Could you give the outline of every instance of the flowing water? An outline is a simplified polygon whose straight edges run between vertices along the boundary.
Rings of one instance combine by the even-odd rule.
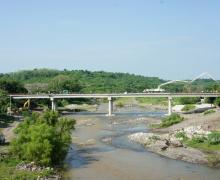
[[[158,155],[147,151],[140,145],[129,141],[127,137],[130,134],[136,132],[147,132],[148,130],[146,122],[143,119],[147,117],[160,117],[164,115],[164,112],[145,112],[146,110],[136,107],[136,109],[122,109],[122,112],[116,113],[116,116],[110,117],[106,117],[105,114],[93,113],[81,113],[72,115],[78,122],[87,121],[87,123],[77,125],[76,129],[73,133],[73,140],[74,142],[66,158],[66,163],[70,166],[66,174],[66,179],[83,180],[158,180],[192,180],[220,180],[220,169],[216,169],[203,166],[170,159]],[[131,110],[135,111],[132,114]],[[82,144],[86,142],[88,144]]]

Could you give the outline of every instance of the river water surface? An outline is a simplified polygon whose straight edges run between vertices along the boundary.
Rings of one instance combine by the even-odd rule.
[[[136,108],[129,109],[122,109],[121,112],[117,112],[115,116],[111,117],[106,117],[105,114],[93,113],[81,113],[72,115],[79,123],[76,127],[76,129],[73,133],[73,143],[69,152],[66,158],[66,162],[69,167],[66,173],[66,179],[83,180],[162,180],[220,180],[220,169],[211,168],[200,165],[192,164],[180,161],[169,159],[147,151],[140,145],[129,141],[127,137],[130,134],[137,132],[148,132],[147,123],[143,120],[150,117],[154,117],[158,118],[164,115],[164,112],[157,111],[153,112],[146,112],[146,109]],[[80,123],[83,121],[87,123]]]

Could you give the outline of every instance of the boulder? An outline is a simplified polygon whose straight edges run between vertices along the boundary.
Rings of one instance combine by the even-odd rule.
[[[152,133],[146,133],[140,132],[138,133],[132,134],[128,136],[129,140],[139,143],[143,145],[147,144],[148,143],[150,138],[154,136],[154,134]]]
[[[183,129],[183,130],[185,133],[187,137],[191,139],[192,137],[196,135],[199,136],[206,136],[211,133],[210,131],[206,131],[202,129],[202,126],[190,126]]]
[[[148,148],[152,149],[151,150],[156,152],[161,151],[165,151],[169,146],[168,144],[167,146],[167,141],[163,140],[157,140],[157,141],[151,144],[149,144],[144,147]]]
[[[106,137],[108,138],[103,138],[101,141],[105,143],[111,144],[112,142],[112,138],[110,137]]]
[[[183,144],[179,141],[181,140],[176,139],[178,138],[172,137],[171,137],[169,141],[170,145],[170,146],[175,147],[183,147]]]

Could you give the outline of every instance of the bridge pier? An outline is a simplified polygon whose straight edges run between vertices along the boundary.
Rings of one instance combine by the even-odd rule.
[[[168,98],[168,115],[171,115],[172,113],[172,97],[170,95]]]
[[[49,99],[51,100],[51,107],[52,111],[56,111],[57,108],[56,103],[54,98]]]
[[[113,114],[112,115],[113,109],[113,102],[112,97],[108,97],[109,104],[109,108],[107,116],[108,114],[108,116],[112,116]]]

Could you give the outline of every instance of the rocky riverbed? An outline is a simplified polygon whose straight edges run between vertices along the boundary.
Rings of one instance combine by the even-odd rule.
[[[187,146],[183,141],[183,137],[177,137],[179,133],[184,135],[187,139],[191,139],[194,137],[203,137],[207,138],[211,131],[219,131],[219,127],[220,123],[219,119],[220,115],[220,111],[218,109],[215,113],[208,116],[201,114],[183,115],[185,120],[180,123],[167,128],[157,129],[151,129],[151,133],[141,132],[134,133],[128,136],[129,140],[140,144],[144,146],[147,150],[161,155],[170,158],[178,160],[182,160],[187,162],[194,163],[202,164],[219,167],[220,165],[220,152],[216,150],[217,151],[203,151]],[[215,162],[210,162],[210,156],[216,158],[211,160]]]
[[[148,133],[139,132],[128,136],[130,140],[141,144],[148,150],[167,157],[174,159],[181,160],[192,163],[207,164],[209,164],[209,162],[206,154],[199,150],[189,147],[185,146],[181,141],[181,138],[177,138],[175,135],[180,131],[175,131],[177,132],[167,133],[166,134]],[[198,127],[189,127],[185,129],[184,128],[183,132],[188,132],[187,136],[191,137],[195,134],[200,135],[206,134],[209,132],[204,131]],[[198,131],[196,130],[199,129]],[[191,130],[193,131],[188,131]]]
[[[191,120],[191,115],[186,115],[187,124],[179,125],[175,127],[151,131],[148,124],[153,124],[160,123],[162,117],[167,112],[162,112],[152,111],[146,112],[147,109],[135,107],[122,108],[115,110],[115,116],[111,117],[107,117],[102,112],[106,112],[107,106],[100,106],[99,112],[102,114],[83,115],[79,113],[79,116],[73,115],[77,122],[76,129],[73,133],[73,143],[65,162],[70,166],[65,176],[70,179],[104,179],[108,180],[117,179],[124,179],[128,180],[139,179],[161,179],[165,180],[176,179],[193,180],[220,179],[220,173],[218,169],[205,166],[199,164],[207,164],[206,154],[198,150],[191,148],[187,148],[172,132],[181,130],[185,127],[196,126],[199,128],[184,129],[190,133],[191,129],[198,131],[201,123],[197,124],[193,121],[198,119]],[[206,127],[206,128],[200,127],[205,131],[211,131]],[[155,144],[146,143],[147,139]],[[215,118],[211,123],[217,123]],[[188,154],[191,154],[191,161]],[[214,127],[208,127],[212,129]]]

